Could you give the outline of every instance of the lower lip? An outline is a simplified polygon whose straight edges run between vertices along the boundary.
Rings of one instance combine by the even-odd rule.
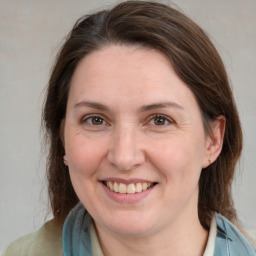
[[[148,189],[141,192],[131,194],[125,193],[124,194],[115,192],[111,190],[106,186],[102,183],[103,188],[109,197],[113,200],[117,202],[124,203],[135,203],[140,201],[149,195],[155,187],[156,185],[153,186],[149,188]]]

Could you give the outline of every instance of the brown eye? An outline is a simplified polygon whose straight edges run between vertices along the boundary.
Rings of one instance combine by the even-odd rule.
[[[105,125],[106,123],[104,119],[98,116],[92,116],[88,118],[84,121],[91,125]]]
[[[162,126],[172,123],[171,122],[169,119],[162,115],[157,115],[155,116],[154,116],[152,120],[150,122],[151,125]]]

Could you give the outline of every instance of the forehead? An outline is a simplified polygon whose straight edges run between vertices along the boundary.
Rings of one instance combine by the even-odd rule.
[[[123,104],[128,100],[130,108],[134,104],[145,104],[160,101],[173,101],[185,107],[195,101],[194,95],[187,86],[178,76],[175,72],[168,58],[162,53],[154,49],[145,48],[133,46],[122,46],[112,45],[93,52],[88,55],[81,60],[76,69],[72,78],[69,98],[73,101],[91,100],[91,99],[109,104],[114,103],[119,104]]]
[[[103,76],[108,79],[112,79],[113,80],[119,78],[127,78],[127,83],[131,82],[133,78],[139,79],[143,78],[144,79],[159,79],[158,74],[168,71],[172,70],[172,67],[167,57],[159,51],[149,48],[144,48],[140,46],[129,46],[111,45],[92,52],[83,58],[78,65],[73,76],[72,82],[76,83],[78,79],[82,79],[82,73],[87,76],[87,79],[98,78]],[[153,68],[155,72],[150,72]]]

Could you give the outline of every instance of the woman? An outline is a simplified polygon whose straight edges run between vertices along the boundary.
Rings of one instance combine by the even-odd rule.
[[[50,78],[43,118],[50,146],[48,162],[49,195],[54,218],[36,233],[16,242],[8,248],[4,255],[124,255],[255,255],[253,248],[233,223],[238,223],[231,193],[231,187],[235,166],[242,150],[242,134],[239,118],[224,66],[215,48],[203,31],[193,22],[180,12],[161,4],[141,1],[129,1],[120,4],[112,9],[81,18],[75,25],[59,53]]]

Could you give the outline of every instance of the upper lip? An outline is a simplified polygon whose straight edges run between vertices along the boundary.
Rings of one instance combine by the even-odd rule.
[[[126,184],[137,183],[156,183],[156,182],[144,179],[140,179],[136,178],[130,179],[114,178],[113,178],[109,177],[111,178],[102,179],[101,181],[107,182],[108,181],[120,183]]]

